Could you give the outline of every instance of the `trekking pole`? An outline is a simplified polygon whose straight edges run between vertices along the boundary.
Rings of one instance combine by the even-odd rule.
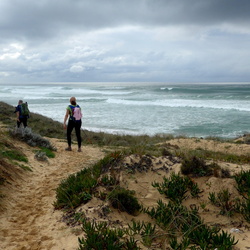
[[[83,131],[87,140],[90,144],[94,144],[92,142],[88,137],[84,129]]]

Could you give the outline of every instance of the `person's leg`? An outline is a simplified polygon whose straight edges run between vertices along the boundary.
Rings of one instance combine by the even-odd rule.
[[[81,133],[81,126],[82,122],[80,121],[81,122],[76,122],[75,125],[75,131],[77,139],[78,145],[78,151],[81,152],[81,140],[82,142]]]
[[[22,120],[24,127],[25,129],[27,126],[27,117],[24,117]]]
[[[67,136],[68,148],[65,149],[67,150],[71,150],[71,134],[74,127],[74,123],[70,120],[69,120],[67,128]]]

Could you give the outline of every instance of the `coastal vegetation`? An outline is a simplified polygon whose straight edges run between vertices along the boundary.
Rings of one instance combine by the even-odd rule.
[[[168,249],[234,249],[238,242],[235,237],[226,231],[217,223],[207,223],[204,217],[212,207],[219,215],[232,218],[237,217],[248,228],[250,221],[250,171],[244,170],[232,173],[220,163],[244,165],[250,163],[250,154],[239,154],[225,151],[223,152],[215,151],[205,148],[183,148],[170,143],[170,141],[177,138],[170,135],[142,136],[116,135],[101,133],[96,133],[84,130],[83,134],[84,144],[102,148],[106,152],[106,156],[89,167],[70,175],[60,183],[56,190],[56,199],[53,204],[55,209],[61,209],[67,216],[67,224],[72,226],[79,225],[85,236],[78,237],[79,249],[134,249],[139,249],[151,247],[164,247]],[[1,160],[0,184],[4,184],[8,174],[5,170],[15,167],[25,170],[32,170],[28,165],[28,159],[21,149],[11,141],[18,140],[34,148],[34,156],[39,160],[56,157],[56,148],[50,141],[50,137],[65,141],[65,132],[62,128],[62,124],[32,112],[28,130],[15,130],[14,108],[0,101],[0,119],[6,127],[8,132],[1,131],[0,138]],[[130,186],[127,181],[129,179],[139,186],[139,177],[148,174],[158,176],[158,181],[152,181],[150,188],[157,190],[159,199],[153,206],[147,205],[145,196],[141,196],[140,192]],[[215,178],[222,181],[228,179],[235,187],[238,195],[233,195],[229,187],[205,195],[200,179],[209,187],[209,178]],[[100,218],[89,217],[82,209],[93,200],[98,201]],[[128,224],[112,221],[112,210],[127,214],[132,218]],[[249,144],[249,136],[246,135],[243,139],[231,140],[230,144],[237,145],[245,143]],[[220,139],[220,144],[229,141]],[[213,137],[208,140],[219,140]],[[179,166],[178,170],[173,166]],[[205,140],[201,138],[196,141]]]
[[[220,228],[219,225],[213,226],[206,225],[199,212],[202,206],[198,202],[200,195],[203,191],[199,187],[195,180],[192,176],[198,177],[203,176],[212,176],[218,172],[219,166],[216,164],[206,164],[203,159],[194,158],[189,162],[183,160],[181,164],[182,173],[172,173],[169,178],[163,177],[162,183],[155,182],[151,184],[163,196],[154,207],[146,207],[138,202],[138,195],[133,191],[120,186],[121,184],[117,178],[119,171],[124,171],[124,163],[123,161],[126,156],[125,152],[116,152],[108,155],[91,168],[80,173],[77,173],[62,182],[57,189],[57,201],[54,207],[61,208],[74,209],[84,203],[86,203],[94,197],[101,200],[114,208],[136,216],[140,213],[148,214],[151,219],[147,222],[143,221],[134,221],[124,228],[118,227],[115,229],[107,223],[88,218],[86,214],[81,214],[78,218],[82,226],[82,230],[86,233],[86,237],[79,239],[80,249],[92,248],[97,250],[100,245],[106,250],[111,243],[111,239],[115,241],[114,245],[123,249],[132,249],[127,246],[133,243],[133,249],[140,249],[135,238],[140,238],[140,243],[147,247],[167,240],[171,249],[233,249],[232,247],[237,244],[237,240],[228,233]],[[208,202],[220,208],[220,214],[231,217],[238,213],[242,215],[249,224],[250,215],[249,211],[250,198],[248,190],[250,183],[250,171],[245,172],[241,172],[233,177],[229,176],[228,178],[235,178],[240,199],[232,199],[228,190],[219,191],[218,193],[209,193]],[[196,202],[189,207],[182,204],[186,200],[195,198]],[[106,213],[110,213],[110,208],[106,207]],[[193,163],[194,169],[194,173],[190,169]],[[190,171],[186,172],[187,164]],[[66,199],[61,203],[62,196]],[[82,173],[82,178],[76,179]],[[102,187],[102,193],[97,191]],[[137,166],[137,172],[141,167]],[[106,176],[109,172],[109,178]],[[82,195],[82,201],[79,200]],[[92,176],[91,182],[89,177]]]

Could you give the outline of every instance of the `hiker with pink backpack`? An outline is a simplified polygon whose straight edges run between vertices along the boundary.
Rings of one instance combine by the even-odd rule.
[[[75,129],[78,145],[78,152],[81,152],[81,140],[82,142],[81,135],[81,127],[82,123],[81,118],[82,118],[82,114],[80,106],[76,103],[76,99],[75,97],[71,97],[70,100],[70,105],[68,105],[66,109],[66,113],[64,119],[64,129],[67,129],[67,137],[68,147],[64,150],[68,151],[72,151],[71,142],[72,144],[71,135],[71,134],[74,128]],[[66,125],[67,120],[68,120],[68,124]]]

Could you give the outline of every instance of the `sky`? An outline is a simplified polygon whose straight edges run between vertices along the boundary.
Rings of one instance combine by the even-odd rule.
[[[0,83],[70,82],[215,82],[250,82],[250,0],[244,0],[80,0],[0,0]]]

